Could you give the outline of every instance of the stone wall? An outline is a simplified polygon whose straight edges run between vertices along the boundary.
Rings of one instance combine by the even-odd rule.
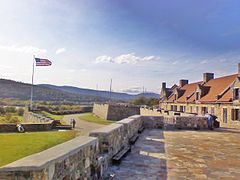
[[[49,118],[41,114],[34,113],[27,110],[29,109],[25,108],[23,121],[25,123],[48,123],[53,121],[54,119]]]
[[[182,117],[184,116],[178,116],[180,117],[176,117],[176,123],[175,127],[178,129],[187,129],[198,128],[203,129],[208,128],[207,121],[204,117],[200,116],[191,117],[189,116]]]
[[[221,127],[236,128],[240,128],[240,121],[238,120],[233,120],[232,111],[234,109],[239,109],[239,104],[230,103],[226,103],[216,104],[218,103],[210,104],[190,104],[172,103],[162,103],[161,106],[165,110],[169,110],[169,115],[171,115],[171,106],[177,106],[177,111],[180,111],[180,106],[184,106],[185,108],[185,112],[183,113],[182,111],[181,115],[184,116],[195,116],[193,115],[195,114],[199,115],[204,115],[202,111],[204,109],[202,108],[206,108],[209,113],[214,115],[218,117],[217,121],[218,119],[219,123],[220,121]],[[227,119],[225,122],[223,119],[224,116],[223,109],[226,109],[227,111]],[[195,113],[194,114],[190,114],[193,113]]]
[[[144,127],[147,128],[163,128],[164,126],[164,117],[162,116],[142,116],[143,124]]]
[[[140,109],[139,107],[124,105],[112,104],[110,105],[109,106],[108,111],[108,115],[107,119],[117,121],[128,117],[134,115],[139,115],[140,113]]]
[[[120,104],[102,104],[94,103],[93,109],[93,113],[98,116],[104,119],[112,120],[117,121],[128,117],[134,115],[139,115],[140,113],[140,108],[135,106],[124,105]]]
[[[79,137],[36,154],[24,158],[0,168],[0,179],[14,180],[17,179],[23,180],[32,179],[36,180],[75,179],[81,179],[92,180],[99,179],[103,176],[111,162],[111,158],[120,151],[121,151],[124,146],[129,145],[129,139],[134,135],[138,133],[138,131],[142,126],[146,128],[166,128],[168,127],[186,129],[193,128],[197,125],[202,126],[199,128],[206,128],[206,120],[202,117],[191,117],[169,116],[145,116],[135,115],[99,129],[92,131],[88,137]]]
[[[98,154],[98,143],[96,138],[90,137],[79,137],[74,139],[41,152],[24,158],[19,160],[0,168],[0,179],[4,179],[11,180],[19,179],[23,180],[28,179],[41,180],[70,179],[86,179],[92,180],[101,178],[101,171],[97,156]]]
[[[108,117],[108,109],[109,105],[107,104],[94,103],[93,109],[93,113],[99,117],[104,118],[102,119],[107,119]]]
[[[97,137],[99,142],[99,149],[101,154],[108,154],[108,157],[109,159],[122,149],[123,146],[125,141],[124,140],[124,128],[122,124],[119,124],[115,123],[113,124],[112,124],[90,132],[89,136],[93,137]]]
[[[50,123],[45,123],[43,124],[20,124],[23,126],[24,130],[28,132],[41,131],[48,131],[52,130],[52,126],[54,126]],[[0,124],[0,132],[18,132],[17,129],[16,124]]]
[[[140,108],[140,115],[147,116],[162,116],[162,114],[159,110],[158,112],[157,109],[152,109],[144,108]]]
[[[128,118],[126,118],[120,121],[116,122],[118,124],[122,124],[124,128],[124,135],[123,133],[124,139],[124,143],[127,144],[130,138],[137,134],[138,134],[138,130],[143,126],[142,120],[140,115],[134,115],[136,116],[132,116]]]

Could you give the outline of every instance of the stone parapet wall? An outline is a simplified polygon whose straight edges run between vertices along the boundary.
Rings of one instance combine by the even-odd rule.
[[[116,121],[120,120],[124,118],[126,118],[133,115],[139,115],[140,113],[140,108],[138,107],[125,105],[111,104],[109,106],[108,113],[108,117],[107,119]]]
[[[126,105],[120,104],[112,104],[114,103],[106,104],[102,104],[94,103],[93,109],[93,113],[98,116],[104,119],[116,121],[118,121],[122,119],[126,118],[133,115],[139,115],[140,113],[140,109],[139,107]]]
[[[93,109],[93,113],[99,117],[104,118],[102,119],[107,119],[108,117],[108,106],[109,108],[108,104],[106,104],[94,103]]]
[[[128,118],[126,118],[120,121],[116,122],[118,124],[122,124],[124,127],[124,142],[127,144],[130,138],[139,133],[138,132],[138,131],[143,125],[142,121],[141,116],[137,115],[136,116],[132,116]]]
[[[164,117],[162,116],[142,116],[143,124],[144,127],[147,128],[163,128],[164,126]]]
[[[199,116],[189,117],[191,116],[178,116],[180,117],[176,117],[176,125],[175,125],[177,129],[188,129],[197,128],[204,129],[208,128],[207,121],[205,117]]]
[[[25,110],[24,115],[23,122],[26,123],[48,123],[53,121],[54,119],[49,118],[44,116],[40,114],[35,113],[27,111],[28,110]]]
[[[125,138],[124,130],[124,126],[121,124],[114,123],[114,124],[109,125],[99,129],[90,132],[89,136],[93,137],[97,137],[99,142],[99,149],[101,154],[108,154],[109,158],[110,158],[120,151],[124,145],[124,136]]]
[[[158,109],[152,109],[144,108],[140,108],[140,115],[147,116],[162,116],[163,114],[159,111],[156,110]]]
[[[17,179],[26,180],[24,179],[44,180],[67,179],[99,179],[101,176],[101,167],[98,163],[98,157],[97,159],[98,151],[98,142],[96,138],[90,137],[79,137],[74,139],[41,152],[24,158],[20,160],[14,162],[5,166],[0,169],[0,179],[14,180]]]

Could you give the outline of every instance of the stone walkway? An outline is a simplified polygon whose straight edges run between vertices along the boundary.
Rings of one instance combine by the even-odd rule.
[[[63,120],[68,124],[70,124],[70,120],[73,119],[77,120],[76,121],[76,125],[75,130],[77,131],[77,135],[80,136],[88,136],[89,132],[91,132],[91,131],[102,127],[106,125],[103,125],[95,123],[88,122],[80,119],[82,114],[75,114],[73,115],[65,115]]]
[[[164,131],[155,129],[153,130],[145,130],[142,134],[139,139],[133,147],[131,152],[122,161],[120,165],[111,167],[110,171],[116,174],[115,179],[118,180],[126,179],[131,180],[153,180],[168,179],[172,180],[187,179],[233,179],[240,180],[240,130],[235,130],[223,129],[215,131]]]

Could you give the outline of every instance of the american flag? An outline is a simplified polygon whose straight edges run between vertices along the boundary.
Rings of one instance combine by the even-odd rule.
[[[36,66],[51,66],[52,64],[52,62],[51,61],[47,59],[35,58],[36,64]]]

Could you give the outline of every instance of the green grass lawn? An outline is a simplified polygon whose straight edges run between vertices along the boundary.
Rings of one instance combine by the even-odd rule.
[[[91,113],[83,113],[80,117],[79,115],[79,119],[89,122],[91,122],[99,124],[108,125],[115,122],[116,121],[112,121],[100,118],[96,116]]]
[[[51,147],[64,142],[71,139],[75,137],[76,133],[75,131],[63,131],[59,132],[57,131],[54,131],[50,132],[44,132],[22,133],[24,134],[16,133],[0,133],[0,166],[2,166],[14,161],[35,153],[40,152]]]
[[[43,111],[41,113],[48,117],[49,117],[56,120],[61,120],[59,121],[63,124],[67,124],[65,123],[67,122],[63,121],[64,115],[54,115],[50,113]]]

